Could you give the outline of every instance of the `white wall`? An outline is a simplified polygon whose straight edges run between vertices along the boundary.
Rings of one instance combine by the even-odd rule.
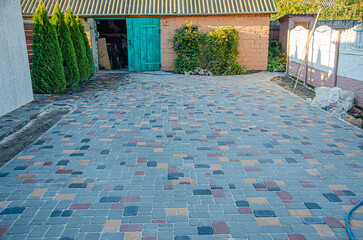
[[[341,37],[339,54],[338,75],[347,78],[354,79],[359,81],[363,81],[363,23],[351,29],[342,32]]]
[[[0,116],[1,116],[33,100],[33,97],[31,81],[24,29],[20,5],[20,1],[14,0],[0,0]]]

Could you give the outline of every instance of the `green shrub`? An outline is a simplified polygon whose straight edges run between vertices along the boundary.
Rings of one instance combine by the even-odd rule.
[[[282,53],[281,47],[281,43],[280,43],[276,41],[271,41],[273,42],[269,42],[268,55],[273,58],[274,57],[280,56]]]
[[[38,7],[33,18],[34,22],[33,37],[32,47],[34,56],[32,68],[32,81],[34,90],[41,93],[62,93],[66,86],[65,76],[63,66],[63,61],[61,51],[59,45],[55,28],[49,21],[46,10],[42,2]]]
[[[94,67],[92,53],[87,36],[85,32],[85,30],[82,22],[77,15],[76,19],[77,25],[78,23],[79,30],[82,36],[82,39],[84,43],[86,53],[87,61],[88,65],[89,77],[93,76],[94,72]]]
[[[176,59],[174,60],[174,64],[176,68],[176,73],[183,73],[186,71],[193,71],[199,64],[200,58],[200,54],[202,50],[202,45],[205,40],[205,34],[200,34],[194,29],[190,26],[185,26],[187,27],[182,27],[176,30],[176,33],[174,37],[174,43],[173,47],[177,55]]]
[[[175,52],[177,53],[177,57],[174,61],[175,68],[177,73],[183,73],[186,71],[193,71],[196,67],[200,67],[209,70],[215,75],[236,75],[245,73],[245,67],[242,67],[237,60],[238,50],[238,31],[233,28],[217,29],[206,34],[197,32],[195,28],[190,25],[176,29],[176,33],[173,39],[174,46],[173,47]]]
[[[80,81],[83,82],[88,80],[89,78],[89,68],[84,42],[82,38],[82,36],[79,30],[79,27],[74,16],[72,11],[69,8],[65,15],[65,21],[67,25],[69,28],[71,35],[71,40],[72,38],[74,48],[76,53],[77,63],[78,68],[80,76]]]
[[[269,53],[268,62],[267,71],[274,72],[285,72],[286,70],[286,57],[284,53],[282,53],[281,47],[281,43],[280,43],[276,41],[273,41],[269,43],[268,55]]]
[[[66,85],[69,88],[73,88],[77,86],[79,82],[80,78],[77,63],[75,50],[71,38],[70,31],[64,20],[64,14],[61,12],[59,4],[57,3],[54,10],[52,17],[52,22],[56,30],[59,44],[62,54],[64,71],[65,75]]]

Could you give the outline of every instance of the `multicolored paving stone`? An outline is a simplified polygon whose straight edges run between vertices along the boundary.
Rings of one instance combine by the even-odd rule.
[[[101,74],[72,93],[60,96],[49,95],[37,96],[37,100],[17,110],[18,114],[38,104],[62,101],[77,107],[31,145],[0,169],[0,238],[5,239],[117,239],[161,240],[218,239],[348,239],[344,226],[345,215],[363,196],[363,132],[353,126],[338,120],[269,82],[273,74],[265,73],[231,77],[205,77],[176,75],[160,72],[136,74]],[[359,207],[351,216],[351,227],[356,239],[363,239],[363,208]],[[10,113],[0,119],[1,127],[6,129],[5,123],[15,122]]]

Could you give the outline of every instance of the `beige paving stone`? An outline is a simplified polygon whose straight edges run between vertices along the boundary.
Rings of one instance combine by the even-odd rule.
[[[104,226],[103,231],[104,232],[118,232],[121,224],[121,220],[107,220]]]
[[[349,212],[350,209],[354,207],[354,205],[342,205],[341,207],[347,212]],[[363,213],[363,207],[362,205],[360,206],[354,210],[354,213]]]
[[[33,155],[22,155],[24,156],[20,156],[16,159],[31,159],[35,156]]]
[[[347,187],[346,186],[346,185],[327,185],[332,191],[337,190],[351,190]]]
[[[249,184],[257,183],[257,180],[254,178],[246,178],[244,179],[245,183],[251,183]]]
[[[189,155],[187,154],[173,154],[173,158],[174,156],[175,158],[177,157],[184,158],[182,157],[186,157]]]
[[[266,225],[281,225],[281,224],[278,218],[274,217],[270,217],[268,218],[256,218],[256,220],[259,226]]]
[[[160,169],[168,169],[168,163],[157,163],[157,168]]]
[[[177,209],[175,208],[167,208],[167,211],[166,212],[168,216],[171,215],[177,215]]]
[[[35,174],[21,174],[17,176],[16,179],[31,179],[35,177],[37,175]]]
[[[363,229],[363,220],[349,220],[349,224],[350,228],[352,228]],[[344,225],[342,226],[346,227],[345,220],[340,220],[340,222]]]
[[[219,162],[229,162],[229,158],[227,157],[219,157],[218,156]]]
[[[177,215],[188,215],[188,209],[186,208],[177,208]]]
[[[71,183],[83,183],[85,180],[85,178],[77,178],[73,179]]]
[[[55,200],[73,200],[75,198],[76,194],[57,194],[54,199]]]
[[[187,167],[194,167],[194,163],[184,163],[184,166]]]
[[[219,150],[228,151],[229,149],[229,147],[227,146],[219,146]]]
[[[78,164],[78,165],[83,166],[88,166],[90,162],[90,160],[80,160]]]
[[[163,148],[154,148],[153,152],[163,153],[161,152],[163,152]]]
[[[12,201],[0,201],[0,208],[6,208],[11,202]]]
[[[140,240],[141,238],[141,233],[139,232],[127,232],[125,236],[125,239],[123,240]]]
[[[248,197],[247,199],[250,204],[267,204],[269,203],[266,197]]]
[[[313,226],[318,234],[321,236],[319,237],[326,238],[331,238],[336,237],[336,236],[332,230],[326,225],[318,224],[320,225],[313,225]]]
[[[291,216],[294,217],[311,217],[313,216],[309,210],[307,209],[290,209],[288,210]]]
[[[212,170],[223,170],[221,164],[210,164],[211,171]]]
[[[239,149],[243,148],[241,149],[251,148],[251,146],[249,145],[239,145],[237,146]]]
[[[252,166],[253,164],[257,164],[260,162],[257,160],[251,159],[253,160],[240,160],[240,161],[243,167],[244,166]]]
[[[48,189],[46,188],[38,188],[40,189],[36,189],[31,193],[30,197],[43,197],[43,196],[46,192]]]

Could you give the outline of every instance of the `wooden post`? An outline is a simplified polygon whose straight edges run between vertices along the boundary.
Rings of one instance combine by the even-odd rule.
[[[287,41],[287,48],[286,59],[287,57],[286,62],[286,74],[289,75],[289,65],[290,57],[289,59],[290,47],[290,36],[291,30],[288,30]]]
[[[312,31],[310,35],[308,33],[308,37],[306,45],[306,50],[307,50],[311,40],[314,34],[314,33],[318,19],[320,14],[321,9],[321,7],[318,11],[317,17],[316,17],[314,25]],[[295,90],[298,82],[300,73],[302,68],[303,63],[304,63],[307,56],[307,51],[306,51],[303,59],[300,64],[298,72],[296,78],[295,84],[292,92],[294,93]]]
[[[338,33],[336,41],[335,51],[334,68],[333,78],[334,80],[334,87],[338,86],[337,85],[337,74],[339,58],[340,38],[341,40],[341,31],[338,31]]]
[[[306,53],[305,66],[305,70],[304,85],[308,84],[307,83],[308,69],[308,63],[309,59],[308,61],[309,55],[309,49],[310,43],[309,41],[309,45],[306,46]],[[308,32],[308,36],[310,36],[310,29]]]

